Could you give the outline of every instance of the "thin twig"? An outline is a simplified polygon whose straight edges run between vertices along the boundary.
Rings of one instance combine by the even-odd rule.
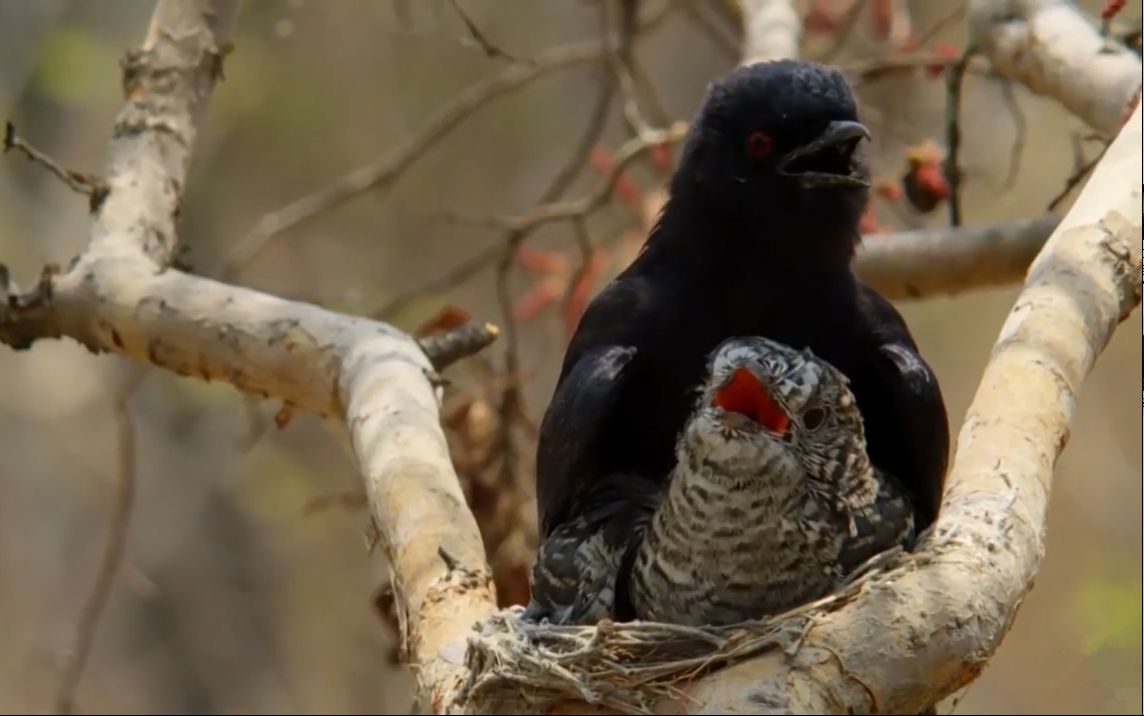
[[[623,115],[631,133],[637,135],[647,131],[651,125],[643,116],[640,107],[632,70],[632,61],[637,3],[632,0],[605,0],[603,7],[603,38],[617,37],[614,47],[610,43],[607,55],[608,64],[617,80],[621,94]]]
[[[963,76],[973,53],[972,48],[967,48],[959,60],[950,65],[947,69],[946,135],[947,149],[945,164],[945,171],[950,190],[949,200],[950,224],[955,227],[961,225],[961,204],[960,200],[961,180],[961,171],[957,161],[960,144],[960,125],[959,116]]]
[[[460,5],[458,0],[450,0],[451,5],[458,16],[465,25],[471,40],[485,56],[491,59],[503,59],[514,63],[532,65],[536,61],[531,59],[523,59],[509,53],[490,41],[479,27],[463,9]]]
[[[862,13],[866,6],[866,0],[856,0],[849,9],[841,24],[841,27],[834,38],[831,46],[824,51],[820,59],[821,62],[830,62],[843,48],[855,29]]]
[[[592,62],[605,56],[607,49],[606,41],[592,40],[550,49],[536,56],[530,64],[509,66],[498,74],[475,84],[464,90],[422,124],[418,133],[382,157],[344,175],[325,188],[299,198],[289,204],[264,215],[250,232],[238,241],[219,269],[218,274],[223,280],[231,279],[248,264],[264,252],[273,238],[347,202],[366,191],[386,189],[391,186],[438,141],[479,109],[494,99],[517,89],[551,72]],[[658,25],[670,12],[670,7],[640,24],[639,31],[645,32]]]
[[[46,154],[36,149],[25,140],[17,135],[14,123],[6,122],[3,147],[5,153],[13,149],[17,150],[34,163],[39,164],[47,169],[74,191],[89,196],[89,208],[94,211],[99,207],[109,190],[104,180],[90,173],[67,169]]]
[[[674,144],[683,140],[687,130],[686,122],[679,122],[666,129],[654,129],[628,140],[617,153],[616,160],[607,181],[590,194],[574,199],[540,204],[524,214],[508,217],[468,217],[452,214],[446,216],[459,223],[526,232],[534,230],[545,224],[557,221],[572,220],[590,213],[605,203],[612,196],[615,184],[628,166],[654,147],[667,144]]]
[[[1004,186],[1007,191],[1014,187],[1018,175],[1026,137],[1026,120],[1018,102],[1011,84],[1008,80],[1000,78],[1002,96],[1014,122],[1015,134],[1014,141],[1011,149],[1009,167]]]
[[[285,206],[264,215],[250,232],[240,239],[227,257],[218,274],[225,280],[231,278],[265,251],[272,238],[346,202],[367,191],[385,189],[393,184],[440,139],[479,109],[498,97],[513,91],[548,73],[590,62],[600,57],[603,52],[598,42],[592,41],[554,48],[537,56],[531,65],[512,65],[499,74],[475,84],[458,95],[422,124],[418,132],[382,158],[348,173],[322,189],[297,199]]]
[[[597,98],[584,133],[567,161],[557,173],[540,198],[541,203],[551,202],[562,196],[575,180],[584,167],[588,155],[597,143],[605,128],[615,89],[614,83],[609,75],[602,80]],[[376,320],[390,320],[396,312],[413,300],[428,293],[444,290],[460,284],[492,263],[501,253],[506,245],[520,241],[515,238],[517,232],[510,233],[471,257],[412,289],[396,296],[371,314]]]
[[[129,410],[129,400],[145,373],[143,366],[131,366],[125,385],[115,393],[113,407],[117,424],[119,469],[116,491],[109,521],[109,530],[93,586],[81,610],[72,648],[63,669],[57,693],[55,711],[60,714],[69,714],[74,712],[76,691],[85,669],[99,624],[124,555],[135,492],[136,455],[134,423]]]
[[[1103,157],[1108,147],[1112,143],[1105,143],[1105,148],[1095,157],[1092,160],[1078,164],[1074,171],[1067,179],[1065,185],[1059,193],[1050,201],[1047,207],[1048,212],[1054,211],[1068,196],[1072,191],[1082,183]]]
[[[967,2],[959,2],[957,6],[946,15],[935,22],[932,26],[919,36],[916,42],[916,47],[923,47],[927,44],[943,30],[951,24],[958,21],[965,15],[967,8]]]
[[[737,61],[739,57],[741,40],[724,25],[713,19],[708,14],[708,7],[706,3],[696,3],[689,0],[676,0],[681,6],[689,19],[730,59]]]

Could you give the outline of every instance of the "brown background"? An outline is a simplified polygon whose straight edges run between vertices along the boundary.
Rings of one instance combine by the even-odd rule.
[[[139,431],[138,491],[128,550],[79,692],[80,710],[144,712],[406,712],[410,700],[406,677],[388,664],[389,638],[370,609],[371,593],[385,577],[384,565],[362,547],[363,512],[338,508],[303,517],[307,500],[357,485],[353,461],[339,432],[305,415],[247,448],[238,443],[248,426],[242,400],[229,388],[151,371],[132,404]],[[193,264],[207,270],[265,212],[396,146],[457,91],[503,66],[464,44],[465,30],[445,1],[395,2],[249,2],[201,137],[180,226]],[[1138,312],[1118,332],[1086,384],[1054,487],[1047,554],[1036,586],[1003,648],[955,710],[959,713],[1134,713],[1141,702],[1141,415],[1135,403],[1141,357]],[[0,354],[0,711],[49,707],[105,538],[115,476],[115,428],[109,397],[123,374],[120,358],[91,356],[72,342],[45,342],[26,353]],[[239,278],[250,286],[364,313],[496,240],[498,233],[443,222],[443,212],[483,215],[519,212],[529,207],[579,137],[595,97],[596,67],[583,66],[550,76],[487,106],[439,143],[386,195],[369,195],[283,236]],[[46,2],[0,4],[0,104],[24,136],[73,167],[99,170],[120,96],[117,60],[145,34],[151,3]],[[1004,188],[1015,128],[995,80],[970,76],[963,113],[966,223],[1039,215],[1073,168],[1071,133],[1086,130],[1054,103],[1014,87],[1028,126],[1017,185]],[[25,281],[46,261],[64,262],[85,244],[85,202],[45,173],[10,155],[0,165],[0,257]],[[945,391],[955,434],[1017,287],[900,304]],[[943,83],[918,77],[888,79],[862,88],[862,113],[873,129],[876,171],[895,176],[906,144],[941,134]],[[469,0],[464,6],[496,44],[520,56],[596,35],[595,4],[570,0]],[[637,47],[672,118],[688,119],[709,80],[732,62],[679,12]],[[554,311],[521,329],[530,409],[538,415],[548,397],[561,339]],[[402,327],[413,327],[447,301],[500,323],[490,271],[460,287],[417,303],[399,317]],[[553,226],[537,235],[537,245],[575,253],[568,226]],[[924,30],[953,4],[914,1],[914,22]],[[626,216],[618,209],[604,213],[594,231],[606,232]],[[605,139],[616,148],[625,132],[614,111]],[[945,209],[909,220],[919,225],[946,221]],[[1129,2],[1123,17],[1137,23],[1141,2]],[[593,186],[595,176],[585,171],[573,196]],[[884,225],[904,225],[898,213],[881,210]],[[960,22],[939,39],[962,42]]]

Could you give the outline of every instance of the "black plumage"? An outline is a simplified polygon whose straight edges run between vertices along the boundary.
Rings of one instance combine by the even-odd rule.
[[[692,389],[701,382],[707,356],[725,339],[740,335],[763,336],[799,349],[808,348],[847,376],[864,421],[870,459],[875,467],[901,482],[920,530],[937,517],[949,448],[947,414],[938,384],[896,308],[853,275],[850,264],[860,239],[858,220],[868,200],[869,176],[859,144],[866,134],[845,78],[833,68],[797,61],[777,61],[738,68],[711,86],[689,133],[662,213],[635,261],[592,300],[570,342],[552,400],[542,420],[537,457],[537,495],[541,540],[549,539],[561,527],[622,499],[652,499],[675,465],[674,442],[691,408]],[[542,548],[540,560],[551,560],[559,550]],[[561,551],[573,549],[575,540],[564,542]]]

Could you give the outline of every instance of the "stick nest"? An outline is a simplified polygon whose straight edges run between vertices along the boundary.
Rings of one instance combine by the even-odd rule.
[[[901,551],[895,549],[876,558],[834,593],[819,600],[763,620],[718,627],[692,627],[665,623],[636,621],[619,623],[606,620],[591,626],[556,625],[525,622],[520,618],[523,608],[516,606],[500,611],[477,625],[466,652],[469,677],[456,698],[469,712],[502,713],[516,712],[521,703],[540,708],[563,700],[576,699],[630,714],[652,714],[661,700],[687,700],[686,687],[695,680],[733,664],[778,649],[792,656],[821,614],[838,609],[864,592],[875,578],[895,566]]]

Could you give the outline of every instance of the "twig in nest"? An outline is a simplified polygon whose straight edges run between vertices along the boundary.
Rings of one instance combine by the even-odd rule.
[[[25,140],[17,135],[15,127],[11,122],[6,122],[3,148],[5,153],[14,149],[25,155],[30,161],[44,166],[74,191],[89,196],[89,211],[96,212],[110,189],[102,179],[94,175],[65,168],[46,154],[36,149]]]
[[[1026,118],[1021,110],[1010,82],[1001,78],[1001,89],[1002,95],[1014,121],[1015,133],[1014,143],[1011,149],[1009,167],[1004,186],[1006,190],[1011,190],[1015,185],[1025,144],[1026,132]]]
[[[960,200],[961,182],[961,172],[958,162],[958,154],[960,146],[960,128],[959,117],[963,77],[973,53],[972,47],[967,47],[961,58],[947,68],[946,138],[947,146],[945,169],[950,191],[949,200],[950,224],[955,227],[961,225],[961,204]]]
[[[466,26],[471,40],[485,56],[491,59],[503,59],[515,63],[532,65],[536,61],[529,59],[521,59],[509,53],[492,43],[460,5],[458,0],[450,0],[452,7],[458,16]]]
[[[60,714],[69,714],[74,711],[76,690],[85,669],[100,619],[110,595],[116,574],[123,560],[135,491],[136,454],[134,425],[129,410],[129,399],[145,373],[140,367],[132,367],[126,385],[117,392],[114,399],[114,412],[117,423],[119,463],[118,479],[106,543],[91,591],[81,611],[73,645],[63,670],[56,697],[55,711]]]
[[[470,676],[458,694],[457,703],[467,703],[472,712],[480,712],[480,702],[510,703],[515,699],[544,706],[568,697],[634,714],[653,714],[658,700],[679,698],[683,686],[698,677],[777,648],[790,652],[798,647],[817,616],[852,601],[875,581],[886,579],[886,573],[911,563],[908,557],[897,551],[870,560],[862,573],[829,596],[766,619],[719,627],[691,627],[659,622],[602,622],[594,626],[559,626],[526,622],[520,619],[521,607],[511,607],[496,614],[477,626],[466,657]]]

